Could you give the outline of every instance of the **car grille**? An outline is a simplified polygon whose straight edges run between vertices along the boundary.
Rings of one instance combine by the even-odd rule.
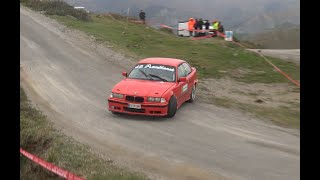
[[[132,102],[144,102],[144,98],[142,97],[128,96],[126,96],[126,100]]]

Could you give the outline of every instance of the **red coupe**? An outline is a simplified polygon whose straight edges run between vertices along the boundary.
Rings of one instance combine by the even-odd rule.
[[[141,115],[158,116],[173,117],[180,106],[187,101],[192,102],[195,100],[196,92],[196,86],[198,81],[197,76],[196,68],[190,66],[186,61],[178,59],[168,58],[146,58],[137,63],[128,75],[125,71],[121,74],[126,77],[114,86],[108,100],[108,109],[113,113],[137,114]]]

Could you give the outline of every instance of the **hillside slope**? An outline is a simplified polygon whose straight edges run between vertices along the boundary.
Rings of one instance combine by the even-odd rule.
[[[109,0],[64,0],[68,3],[87,7],[90,11],[107,12],[113,12],[121,14],[126,14],[129,7],[130,9],[130,15],[138,17],[138,12],[142,9],[146,11],[147,15],[147,19],[152,19],[152,23],[164,23],[172,26],[176,26],[178,21],[182,21],[187,19],[190,17],[210,19],[210,20],[217,19],[221,20],[225,26],[226,29],[234,31],[238,33],[257,33],[267,28],[272,28],[285,22],[289,22],[298,25],[300,24],[300,0],[284,0],[280,1],[276,0],[231,0],[227,1],[217,0],[199,0],[195,1],[191,0],[186,0],[182,1],[178,0],[159,0],[155,1],[149,0],[123,0],[119,1]]]
[[[197,67],[200,77],[216,77],[214,78],[230,77],[236,80],[251,83],[259,82],[264,83],[288,82],[288,80],[266,63],[263,58],[259,57],[255,53],[249,52],[229,42],[224,41],[222,38],[213,38],[200,41],[194,41],[188,38],[180,38],[170,34],[139,24],[131,23],[127,23],[125,18],[118,16],[113,16],[105,15],[92,15],[93,22],[84,22],[73,19],[69,17],[55,16],[55,17],[69,26],[84,31],[100,40],[111,43],[138,58],[150,57],[154,56],[169,57],[184,59],[194,66]],[[299,67],[293,63],[290,63],[274,58],[270,60],[284,71],[292,75],[295,79],[299,79]],[[233,76],[231,72],[241,67],[241,68],[250,69],[251,73],[247,73],[240,77]],[[225,71],[228,73],[221,73]]]

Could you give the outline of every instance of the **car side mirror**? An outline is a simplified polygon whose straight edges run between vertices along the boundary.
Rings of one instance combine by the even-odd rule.
[[[127,72],[122,72],[122,75],[125,77],[127,77]]]
[[[180,77],[179,80],[179,82],[186,82],[187,81],[186,77]]]

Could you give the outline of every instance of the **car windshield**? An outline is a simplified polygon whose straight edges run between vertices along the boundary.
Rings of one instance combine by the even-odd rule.
[[[137,64],[133,69],[128,76],[128,78],[139,79],[148,80],[161,81],[170,82],[174,82],[175,80],[175,68],[171,66],[162,65],[156,64]]]

